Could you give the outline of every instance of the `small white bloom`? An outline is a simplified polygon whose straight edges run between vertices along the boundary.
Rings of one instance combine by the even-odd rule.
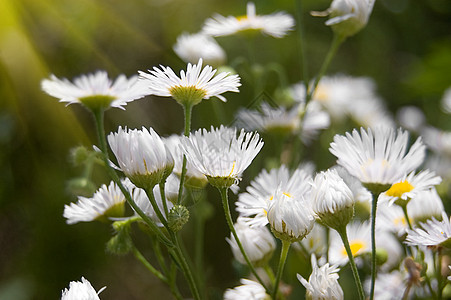
[[[437,219],[433,218],[425,223],[420,224],[421,227],[416,227],[412,230],[408,230],[408,234],[405,242],[407,245],[422,246],[443,246],[447,248],[451,248],[451,225],[450,220],[446,214],[447,213],[442,213],[442,221],[438,221]]]
[[[420,192],[430,190],[434,186],[440,184],[441,178],[435,175],[435,173],[428,170],[424,170],[416,174],[412,172],[395,183],[388,189],[385,193],[381,194],[381,200],[383,199],[391,204],[402,200],[406,202],[406,203],[416,196]]]
[[[236,203],[236,209],[242,217],[246,217],[245,219],[247,223],[252,226],[264,226],[268,223],[267,212],[278,188],[284,193],[288,195],[298,195],[308,197],[311,189],[309,182],[311,179],[312,167],[308,165],[299,168],[292,172],[283,164],[281,167],[268,171],[263,169],[260,173],[250,184],[246,189],[246,192],[240,194]]]
[[[156,132],[151,128],[147,129],[143,127],[142,130],[130,130],[126,128],[119,127],[118,132],[108,134],[108,141],[111,148],[123,173],[136,185],[141,188],[152,188],[170,174],[174,165],[174,161],[171,154],[166,148],[162,140]]]
[[[338,273],[340,270],[336,265],[329,266],[329,262],[320,267],[318,265],[315,255],[312,255],[311,260],[312,268],[312,272],[310,276],[308,281],[304,279],[301,275],[297,274],[298,279],[306,289],[307,299],[316,300],[344,300],[344,294],[342,289],[338,282],[339,277]]]
[[[451,87],[449,87],[444,93],[442,100],[442,106],[445,112],[450,113],[451,113]]]
[[[313,228],[306,237],[299,242],[305,250],[309,253],[313,253],[318,257],[322,257],[326,254],[327,244],[327,239],[326,228],[320,224],[316,223]],[[292,247],[299,251],[304,251],[297,243],[293,243]]]
[[[223,64],[226,60],[226,56],[225,52],[216,41],[212,36],[206,35],[202,33],[190,34],[184,33],[178,37],[177,36],[177,41],[173,48],[174,52],[183,60],[188,63],[197,63],[201,58],[207,64],[215,66],[219,66]]]
[[[248,1],[247,6],[247,15],[240,17],[235,17],[231,16],[225,17],[221,15],[217,14],[212,18],[206,20],[202,30],[203,33],[214,36],[222,36],[231,35],[240,32],[251,30],[261,31],[263,33],[278,38],[284,37],[288,31],[294,30],[295,22],[293,17],[283,12],[279,12],[268,15],[257,15],[254,3]]]
[[[237,134],[237,130],[233,128],[228,128],[221,125],[220,128],[211,128],[211,132],[204,129],[200,129],[192,134],[188,137],[184,137],[182,141],[182,147],[189,162],[203,174],[207,177],[210,183],[216,186],[230,186],[241,178],[242,174],[262,148],[264,144],[258,133],[241,131]]]
[[[202,70],[202,59],[199,59],[197,65],[188,64],[186,73],[184,70],[180,71],[180,77],[178,77],[170,67],[160,66],[160,69],[155,67],[147,73],[139,71],[141,82],[148,87],[148,92],[152,95],[167,97],[172,97],[182,105],[195,105],[201,102],[202,99],[208,99],[211,97],[216,97],[225,102],[227,100],[221,94],[229,91],[234,92],[239,92],[238,88],[241,84],[239,75],[231,75],[227,72],[223,72],[215,76],[217,70],[213,70],[211,66],[207,65]]]
[[[428,148],[437,153],[451,157],[451,132],[442,130],[431,126],[426,126],[421,132],[421,134],[424,139],[424,141]]]
[[[335,229],[345,226],[350,221],[354,214],[354,196],[351,190],[345,182],[339,175],[337,171],[333,169],[326,170],[328,171],[318,173],[312,182],[312,191],[311,195],[312,203],[312,209],[320,220],[326,225]]]
[[[234,226],[237,234],[248,257],[251,262],[258,267],[259,266],[263,266],[268,262],[276,248],[276,244],[275,239],[267,227],[250,227],[242,218],[238,218]],[[236,260],[243,264],[247,264],[243,256],[233,235],[229,238],[227,238],[227,241],[230,245],[234,256]]]
[[[371,253],[371,243],[370,224],[367,222],[362,223],[358,222],[350,222],[347,227],[347,233],[348,239],[352,254],[355,257],[365,253]],[[343,266],[349,261],[347,253],[340,236],[336,231],[331,231],[330,234],[329,261],[332,264],[338,264]]]
[[[428,219],[430,219],[433,217],[440,219],[442,215],[445,211],[443,203],[435,188],[425,191],[417,193],[415,197],[408,203],[407,208],[409,217],[413,223],[417,224],[420,222],[424,222]]]
[[[397,113],[397,119],[400,125],[406,129],[414,132],[418,132],[422,129],[425,124],[425,116],[422,110],[417,107],[413,106],[403,106]]]
[[[407,277],[405,273],[395,270],[390,273],[379,272],[376,279],[375,286],[374,295],[374,299],[383,300],[389,300],[402,299],[406,286]],[[369,294],[371,287],[371,278],[365,281],[364,287]]]
[[[360,130],[360,135],[355,128],[351,134],[346,132],[346,136],[336,135],[330,146],[330,152],[338,158],[337,163],[345,168],[352,175],[358,178],[362,183],[371,184],[379,184],[386,185],[395,183],[408,173],[414,170],[423,162],[425,155],[425,147],[422,142],[421,137],[417,139],[407,153],[408,143],[408,133],[400,129],[396,133],[395,129],[379,127],[375,129]]]
[[[290,195],[279,190],[275,193],[273,201],[271,201],[267,215],[268,221],[274,234],[281,240],[288,240],[292,242],[301,240],[311,231],[315,222],[315,219],[309,202],[304,199],[303,195]]]
[[[332,28],[336,33],[345,37],[352,36],[365,27],[372,11],[375,0],[333,0],[333,1],[329,9],[324,12],[312,12],[312,15],[317,16],[331,16],[325,24],[332,27]]]
[[[65,205],[63,216],[67,219],[66,224],[74,224],[80,222],[88,222],[101,219],[106,219],[109,217],[122,217],[124,212],[125,197],[118,186],[112,181],[109,186],[103,185],[96,191],[92,198],[88,198],[80,196],[79,195],[77,203],[72,203],[69,205]]]
[[[76,103],[81,103],[91,109],[115,107],[123,109],[127,103],[145,96],[148,94],[143,86],[138,83],[138,76],[133,76],[127,79],[125,75],[120,75],[113,83],[108,77],[106,71],[98,71],[94,74],[82,75],[74,79],[73,83],[66,79],[59,79],[55,76],[51,75],[50,79],[44,79],[41,84],[42,89],[48,94],[56,98],[60,98],[60,102],[65,102],[69,104]]]
[[[326,112],[322,110],[319,104],[314,101],[310,101],[306,106],[300,105],[299,107],[301,116],[303,115],[301,123],[301,128],[300,137],[303,143],[307,145],[319,135],[320,131],[329,127],[330,125],[330,116]]]
[[[367,127],[379,127],[396,128],[396,125],[394,119],[385,106],[385,104],[380,98],[374,97],[373,98],[363,99],[354,103],[350,104],[349,109],[349,116],[354,122],[360,126]]]
[[[240,281],[242,285],[236,287],[232,289],[227,289],[224,294],[224,300],[244,300],[242,299],[251,300],[269,300],[270,296],[266,293],[265,289],[262,285],[257,282],[251,280],[245,279],[241,279]]]
[[[70,282],[69,287],[63,290],[62,293],[61,300],[98,300],[100,299],[98,295],[103,291],[106,287],[101,288],[97,293],[94,288],[93,288],[89,281],[82,277],[81,282],[75,281]]]

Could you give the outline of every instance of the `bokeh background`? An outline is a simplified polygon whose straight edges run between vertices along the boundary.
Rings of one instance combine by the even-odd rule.
[[[107,70],[112,79],[122,72],[129,76],[159,64],[171,66],[176,71],[187,66],[173,52],[172,47],[178,35],[184,32],[193,33],[199,31],[205,19],[216,13],[236,16],[245,14],[246,1],[196,0],[0,0],[0,300],[58,299],[69,282],[86,276],[97,290],[106,284],[107,288],[101,295],[103,299],[153,299],[158,295],[163,299],[170,299],[170,294],[130,256],[117,257],[105,252],[105,244],[113,232],[109,224],[95,223],[66,225],[62,215],[64,205],[76,200],[71,180],[80,176],[82,169],[71,162],[70,149],[82,145],[89,148],[96,141],[92,118],[85,109],[77,105],[66,107],[41,91],[40,82],[51,74],[71,79],[76,76],[100,69]],[[368,26],[341,47],[328,73],[339,73],[374,78],[380,95],[393,115],[403,105],[414,105],[424,110],[429,124],[451,130],[450,116],[440,111],[440,102],[444,90],[451,85],[451,0],[377,0]],[[109,110],[106,116],[106,131],[113,131],[120,125],[129,127],[152,126],[162,135],[181,132],[183,128],[182,109],[171,99],[147,97],[127,105],[127,111]],[[206,263],[211,295],[220,298],[225,288],[237,285],[237,268],[224,238],[228,234],[217,194],[211,192],[210,203],[215,210],[206,227]],[[255,61],[278,62],[286,72],[289,84],[302,80],[297,32],[293,32],[284,39],[262,37],[255,38]],[[304,0],[302,15],[305,25],[305,44],[310,74],[317,72],[332,38],[331,30],[324,25],[324,19],[311,17],[309,11],[327,9],[329,0]],[[217,100],[205,101],[194,109],[193,128],[230,123],[237,108],[252,103],[254,95],[247,82],[243,81],[242,93],[228,95],[228,104],[222,104]],[[295,1],[282,0],[274,1],[256,1],[257,13],[267,14],[280,10],[296,15]],[[226,50],[229,58],[238,57],[243,50],[241,41],[233,37],[224,37],[217,40]],[[101,168],[94,168],[93,179],[96,185],[109,182]],[[263,86],[261,93],[274,94],[274,87],[270,84]],[[325,168],[333,161],[329,154],[323,161]],[[327,145],[318,144],[322,153],[327,153]]]

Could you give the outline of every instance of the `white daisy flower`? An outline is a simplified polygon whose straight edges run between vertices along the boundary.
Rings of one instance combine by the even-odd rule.
[[[450,113],[451,113],[451,87],[450,87],[444,92],[443,97],[441,102],[442,104],[442,106],[445,112]]]
[[[275,193],[273,200],[270,203],[267,215],[268,221],[271,227],[272,232],[276,235],[276,237],[282,240],[287,240],[293,242],[301,240],[311,231],[315,222],[315,218],[309,201],[305,200],[302,195],[290,195],[279,190]]]
[[[312,190],[311,194],[312,206],[313,211],[323,224],[337,230],[349,223],[354,214],[354,204],[355,202],[353,193],[351,190],[335,169],[329,169],[329,170],[318,173],[312,182]]]
[[[374,294],[374,299],[381,300],[389,300],[402,299],[406,286],[407,278],[405,273],[398,270],[395,270],[389,273],[378,273],[376,280]],[[371,278],[365,281],[364,286],[368,294],[370,292],[371,282]]]
[[[445,211],[443,203],[435,188],[417,193],[415,197],[408,203],[407,208],[409,217],[413,223],[417,224],[421,222],[425,222],[433,217],[437,219],[441,219],[442,215]]]
[[[237,125],[246,129],[247,130],[256,130],[262,132],[267,132],[277,134],[285,133],[289,134],[298,130],[301,124],[301,120],[297,106],[290,109],[282,106],[280,107],[271,107],[267,102],[263,102],[258,109],[254,110],[244,109],[240,109],[237,114]]]
[[[421,246],[427,246],[431,247],[438,246],[442,246],[447,248],[451,248],[451,225],[450,220],[446,214],[447,213],[442,213],[442,221],[438,221],[437,219],[433,218],[425,223],[420,224],[421,227],[417,227],[412,230],[408,230],[408,234],[405,241],[406,245]]]
[[[312,15],[317,16],[330,16],[329,20],[324,23],[328,26],[331,26],[334,32],[344,37],[352,36],[365,27],[372,11],[375,0],[333,0],[331,5],[325,12],[312,12]]]
[[[424,138],[424,142],[428,147],[428,148],[437,153],[451,157],[451,132],[442,130],[431,126],[426,126],[421,132],[422,137]]]
[[[182,172],[183,160],[184,154],[181,145],[183,137],[179,135],[172,135],[163,139],[165,144],[171,153],[174,160],[174,166],[173,173],[180,177]],[[191,186],[200,188],[204,187],[207,182],[207,178],[189,162],[187,161],[186,167],[185,182],[184,184]]]
[[[159,135],[151,128],[147,129],[143,127],[141,131],[136,129],[131,130],[126,128],[119,127],[118,132],[108,134],[108,141],[112,151],[115,155],[120,168],[125,175],[137,186],[141,188],[148,189],[152,188],[159,183],[171,173],[174,165],[174,161],[170,152],[168,151]]]
[[[406,204],[420,192],[430,190],[434,185],[438,185],[441,181],[440,177],[435,175],[435,173],[428,170],[424,170],[416,174],[412,172],[397,182],[392,185],[385,193],[381,194],[381,200],[389,201],[390,204],[396,203],[402,205]]]
[[[225,102],[226,98],[220,95],[228,91],[235,92],[239,92],[238,88],[241,84],[239,75],[231,75],[227,72],[223,72],[215,76],[217,70],[213,70],[211,66],[207,65],[202,70],[202,59],[199,59],[197,65],[188,64],[186,72],[182,70],[179,78],[170,67],[165,67],[160,65],[160,69],[155,67],[147,73],[139,71],[141,82],[148,87],[148,94],[165,97],[171,97],[181,104],[193,106],[199,103],[204,99],[208,99],[211,97],[216,97]]]
[[[270,296],[266,293],[265,289],[262,285],[257,282],[251,280],[245,279],[241,279],[240,281],[242,285],[236,287],[232,289],[227,289],[224,294],[224,300],[240,300],[244,299],[251,300],[269,300]]]
[[[201,58],[208,65],[218,66],[223,65],[226,60],[226,53],[216,41],[212,36],[206,35],[202,33],[190,34],[184,33],[178,37],[177,36],[177,41],[173,48],[174,51],[184,62],[196,64]]]
[[[329,127],[330,125],[330,118],[328,114],[324,111],[323,111],[318,103],[311,101],[305,106],[301,105],[299,106],[300,114],[302,116],[300,137],[303,143],[307,145],[319,135],[320,131]]]
[[[442,155],[442,154],[433,153],[429,153],[424,164],[425,168],[432,170],[437,174],[442,177],[444,182],[450,182],[451,180],[451,156]]]
[[[399,123],[402,127],[410,131],[414,132],[418,132],[424,127],[426,119],[423,111],[417,107],[413,106],[404,106],[397,112],[396,116]]]
[[[127,103],[145,96],[148,94],[144,86],[138,83],[138,76],[133,76],[127,79],[125,75],[120,75],[114,82],[109,79],[106,71],[98,71],[94,74],[82,75],[74,79],[73,83],[66,79],[59,79],[55,76],[51,75],[50,79],[44,79],[41,84],[42,89],[48,94],[56,98],[60,98],[60,102],[65,102],[69,104],[80,103],[93,110],[100,109],[106,109],[110,107],[123,108]]]
[[[361,255],[365,253],[371,253],[371,243],[370,224],[367,222],[362,223],[358,222],[350,222],[347,227],[347,234],[350,247],[353,256],[355,257]],[[344,246],[341,238],[336,231],[331,231],[330,234],[329,261],[329,263],[334,264],[338,264],[344,266],[349,260],[346,250]]]
[[[414,170],[423,162],[425,155],[425,147],[422,143],[421,137],[417,139],[407,153],[408,143],[408,133],[400,129],[396,133],[395,129],[379,127],[378,128],[365,130],[361,127],[360,134],[354,129],[352,134],[346,132],[346,136],[336,135],[330,146],[330,152],[338,158],[337,163],[345,168],[352,175],[356,177],[364,184],[375,184],[387,186],[395,183],[408,173]]]
[[[220,128],[211,128],[211,132],[204,129],[200,129],[192,134],[188,137],[184,137],[182,141],[182,148],[186,155],[188,161],[203,174],[206,176],[211,184],[217,187],[229,187],[240,179],[242,174],[262,148],[264,144],[258,133],[241,131],[237,134],[236,128],[228,128],[221,125]]]
[[[257,15],[256,12],[255,4],[251,2],[247,2],[247,15],[240,17],[231,16],[225,17],[221,15],[217,14],[212,18],[207,19],[203,27],[202,32],[208,35],[217,36],[225,36],[234,34],[240,32],[251,30],[260,31],[265,34],[278,38],[284,37],[288,31],[294,30],[295,22],[293,17],[283,12],[279,12],[268,15]]]
[[[327,244],[327,239],[326,228],[320,224],[316,223],[313,228],[306,237],[299,242],[302,246],[302,249],[297,243],[293,243],[293,248],[301,252],[303,247],[307,251],[305,252],[314,254],[318,257],[322,257],[326,254]]]
[[[63,216],[67,219],[66,224],[74,224],[80,222],[88,222],[96,220],[108,220],[109,217],[122,217],[125,209],[124,204],[126,200],[125,197],[118,186],[112,181],[109,186],[103,185],[96,191],[92,198],[88,198],[80,196],[79,195],[77,203],[72,203],[69,205],[65,205]]]
[[[304,279],[301,275],[297,274],[298,279],[306,289],[306,295],[307,299],[316,300],[344,300],[344,294],[342,289],[338,282],[339,277],[338,273],[340,270],[338,267],[333,265],[331,267],[328,262],[319,268],[315,255],[312,255],[311,260],[312,268],[312,272],[310,276],[308,281]]]
[[[403,211],[401,207],[389,205],[385,200],[378,205],[377,216],[377,227],[383,230],[389,231],[395,234],[399,237],[402,237],[406,233],[408,228],[408,224]],[[409,219],[412,223],[412,219],[408,210]],[[407,207],[411,206],[410,201]]]
[[[269,171],[265,170],[261,171],[259,175],[254,179],[246,189],[246,192],[239,194],[236,204],[236,209],[239,213],[250,226],[264,226],[268,223],[267,212],[278,188],[287,195],[299,195],[308,197],[312,186],[309,183],[311,179],[312,168],[308,165],[299,168],[291,173],[286,166],[282,165],[281,167]]]
[[[236,232],[249,259],[255,266],[264,266],[271,258],[273,253],[276,248],[276,242],[273,236],[267,227],[250,227],[243,219],[239,217],[234,225]],[[234,256],[236,260],[245,265],[247,264],[233,235],[225,240],[230,244]]]
[[[61,300],[98,300],[100,299],[98,295],[103,291],[106,287],[101,288],[97,293],[94,288],[93,288],[89,281],[82,277],[81,282],[75,281],[70,282],[69,287],[63,290],[62,293]]]
[[[354,103],[349,106],[349,116],[354,123],[367,128],[374,127],[381,127],[396,128],[395,122],[393,118],[385,106],[385,104],[380,98],[374,97],[373,98],[363,99]]]

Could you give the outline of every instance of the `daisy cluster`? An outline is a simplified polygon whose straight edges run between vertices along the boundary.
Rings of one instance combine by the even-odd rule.
[[[65,206],[63,216],[68,224],[96,221],[113,224],[114,233],[106,248],[115,254],[133,253],[158,278],[168,286],[176,299],[184,298],[175,284],[178,270],[183,274],[194,299],[204,299],[204,292],[198,289],[207,283],[203,268],[192,271],[180,242],[181,238],[197,241],[197,245],[203,245],[204,235],[186,236],[191,230],[183,231],[192,214],[196,219],[196,226],[204,226],[211,214],[213,197],[207,186],[219,189],[230,236],[224,238],[236,263],[245,275],[239,279],[240,285],[225,290],[223,299],[281,299],[289,297],[293,288],[305,288],[306,299],[351,299],[352,293],[341,287],[339,279],[343,268],[351,268],[359,299],[384,299],[438,296],[446,289],[448,268],[441,268],[451,244],[451,227],[439,187],[451,181],[451,134],[428,125],[420,111],[412,107],[401,110],[396,121],[378,94],[375,82],[371,78],[320,74],[313,80],[284,82],[278,68],[265,67],[251,82],[264,82],[268,71],[279,74],[280,84],[272,97],[266,95],[251,107],[240,107],[235,111],[229,126],[221,125],[191,130],[192,108],[209,98],[218,98],[223,103],[227,92],[239,93],[242,83],[240,69],[227,65],[226,52],[215,38],[231,35],[252,40],[256,33],[279,39],[295,30],[295,19],[284,11],[259,16],[254,3],[249,2],[244,16],[224,16],[217,14],[206,20],[201,30],[195,34],[184,33],[177,38],[173,50],[188,66],[177,74],[170,66],[155,66],[129,78],[122,74],[112,81],[104,71],[77,77],[72,82],[52,76],[42,81],[42,90],[64,103],[80,103],[94,114],[99,136],[99,146],[93,150],[111,176],[111,182],[104,184],[91,196],[78,196],[77,201]],[[102,125],[104,112],[111,107],[123,109],[129,102],[147,96],[172,98],[183,107],[185,118],[185,133],[162,136],[152,127],[130,128],[121,126],[105,136]],[[327,11],[311,13],[315,16],[329,16],[327,23],[341,42],[366,27],[374,4],[372,0],[334,0]],[[144,258],[133,243],[134,222],[153,239],[152,243],[167,247],[166,252],[154,251],[159,269]],[[98,294],[83,277],[81,282],[72,282],[62,295],[62,299],[98,299]],[[294,262],[298,279],[285,277],[283,271],[287,259]],[[443,96],[443,111],[451,113],[451,93],[449,89]],[[320,157],[316,152],[325,145],[330,158]],[[229,208],[228,190],[233,192],[233,212]],[[273,256],[281,244],[279,264]],[[331,162],[323,171],[316,166]],[[261,65],[252,65],[252,70],[260,70]],[[203,250],[196,249],[196,255],[201,256]],[[196,268],[202,268],[202,263],[196,261]],[[412,132],[417,138],[410,140]],[[433,154],[428,156],[427,146]]]

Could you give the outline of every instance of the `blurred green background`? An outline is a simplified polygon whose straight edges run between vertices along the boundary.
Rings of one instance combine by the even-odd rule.
[[[105,244],[113,231],[107,224],[93,223],[66,225],[62,215],[64,205],[77,200],[67,184],[70,179],[80,175],[81,170],[69,162],[70,148],[81,145],[90,148],[95,141],[92,118],[86,110],[76,104],[66,107],[41,91],[39,82],[51,74],[68,79],[100,69],[107,70],[112,79],[122,72],[128,76],[159,64],[171,66],[176,71],[186,67],[171,49],[181,32],[198,32],[205,19],[216,13],[236,16],[245,14],[246,1],[196,0],[0,0],[0,299],[58,299],[69,282],[85,276],[97,290],[106,284],[107,288],[101,295],[103,299],[150,299],[161,294],[162,299],[170,298],[169,293],[130,256],[116,257],[105,252]],[[373,77],[392,114],[403,105],[416,105],[425,111],[429,123],[450,130],[449,116],[441,113],[439,105],[444,90],[451,85],[451,0],[377,0],[367,28],[344,43],[328,72]],[[132,127],[151,126],[162,135],[181,132],[183,128],[182,109],[172,100],[147,97],[127,105],[127,111],[111,110],[106,113],[106,131],[114,131],[119,125]],[[224,289],[236,285],[236,273],[229,248],[224,239],[228,233],[215,192],[211,203],[217,208],[214,217],[208,221],[206,236],[206,261],[212,294],[221,295]],[[256,61],[280,63],[286,71],[290,84],[302,80],[297,32],[293,32],[283,40],[263,36],[256,39]],[[331,2],[326,0],[302,0],[306,38],[305,45],[311,75],[318,70],[332,37],[331,29],[324,26],[324,19],[311,17],[309,11],[326,9]],[[247,105],[253,101],[247,82],[243,81],[242,94],[229,94],[227,105],[216,100],[206,101],[194,109],[193,128],[231,122],[238,107]],[[280,0],[276,1],[256,1],[257,13],[266,15],[280,9],[295,16],[295,1]],[[226,50],[230,61],[243,51],[240,41],[232,36],[216,39]],[[109,182],[102,171],[95,169],[94,176],[97,185]],[[208,113],[219,108],[224,110],[226,117],[218,118]]]

